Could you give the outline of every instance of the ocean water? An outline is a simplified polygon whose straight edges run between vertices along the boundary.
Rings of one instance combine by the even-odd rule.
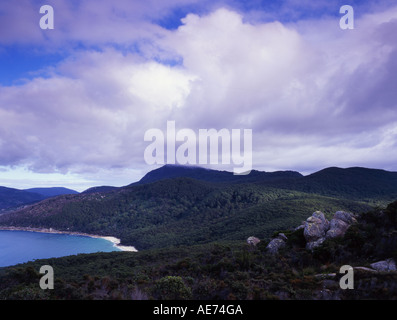
[[[120,251],[113,243],[104,239],[73,235],[44,233],[21,231],[0,231],[0,267],[9,266],[38,259],[58,257],[86,253]]]

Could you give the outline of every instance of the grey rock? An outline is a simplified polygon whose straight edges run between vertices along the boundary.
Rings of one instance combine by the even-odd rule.
[[[305,239],[307,243],[306,248],[310,250],[320,245],[325,239],[326,232],[329,228],[330,224],[321,211],[316,211],[305,221],[304,234]]]
[[[353,267],[353,270],[356,271],[367,272],[372,273],[377,272],[376,270],[369,268],[365,267],[361,267],[359,266],[357,267]]]
[[[325,217],[325,216],[321,211],[317,211],[313,213],[312,216],[313,217],[320,219],[322,223],[323,224],[325,229],[328,229],[329,227],[329,222]]]
[[[279,250],[280,249],[284,247],[285,247],[287,238],[283,233],[280,233],[278,236],[270,241],[266,248],[269,253],[273,254],[277,254]]]
[[[317,247],[321,245],[325,240],[325,237],[322,237],[315,241],[307,242],[306,247],[306,249],[311,250],[312,250]]]
[[[350,225],[343,220],[338,219],[334,217],[330,222],[330,228],[327,232],[326,234],[326,238],[330,238],[341,237],[345,234]]]
[[[325,234],[329,227],[329,223],[326,219],[323,213],[319,211],[316,211],[305,222],[304,232],[304,236],[307,242],[314,242],[325,236]]]
[[[330,222],[330,228],[327,232],[326,234],[326,238],[328,238],[343,237],[346,232],[350,226],[352,224],[357,222],[353,214],[349,212],[341,211],[337,211],[334,215]]]
[[[334,215],[333,219],[336,219],[344,221],[346,224],[350,225],[356,222],[358,222],[357,221],[352,213],[343,211],[337,211]]]
[[[272,254],[277,254],[280,248],[284,247],[285,245],[285,241],[281,239],[276,238],[276,239],[271,240],[267,247],[268,252],[270,252]]]
[[[247,239],[247,243],[251,245],[256,246],[260,241],[261,240],[253,236],[251,236]]]
[[[285,235],[284,233],[279,233],[277,238],[282,239],[285,241],[289,240],[288,239]]]
[[[392,259],[387,259],[387,260],[375,262],[370,265],[373,269],[380,272],[384,272],[397,271],[396,264],[394,260]]]

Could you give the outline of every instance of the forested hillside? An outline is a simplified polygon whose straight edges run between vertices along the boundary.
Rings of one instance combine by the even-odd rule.
[[[231,177],[225,173],[197,168],[176,168],[172,166],[166,166],[161,170],[156,172],[154,182],[140,183],[121,188],[108,189],[104,192],[89,192],[76,195],[65,195],[43,201],[18,211],[0,216],[0,225],[11,226],[52,228],[65,231],[75,231],[101,235],[110,235],[120,238],[123,244],[135,246],[138,250],[171,246],[199,244],[225,240],[240,241],[251,235],[255,235],[263,238],[270,237],[275,230],[298,224],[311,212],[321,210],[327,214],[339,210],[358,212],[369,210],[373,204],[385,204],[385,199],[392,198],[395,192],[394,181],[395,174],[367,169],[347,169],[347,176],[339,174],[341,169],[333,168],[305,177],[288,172],[284,174],[277,173],[278,179],[265,179],[263,175],[254,173],[250,178],[252,182],[244,182],[247,177],[239,176],[242,180],[214,182],[219,175]],[[175,174],[175,170],[182,175],[196,175],[204,170],[207,176],[200,180],[184,177],[166,178]]]
[[[38,202],[44,199],[60,195],[69,194],[77,194],[78,192],[70,189],[59,187],[61,188],[34,188],[22,190],[12,188],[4,187],[0,187],[0,211],[11,210],[15,210],[16,208]]]
[[[0,210],[5,209],[13,208],[24,205],[29,204],[43,200],[46,197],[37,193],[11,188],[4,187],[0,187]]]
[[[159,299],[163,300],[178,299],[230,300],[241,299],[297,299],[302,300],[315,299],[386,299],[395,300],[397,296],[397,272],[379,272],[371,268],[372,263],[390,258],[397,259],[397,201],[382,209],[368,211],[356,215],[357,222],[349,228],[343,238],[328,239],[312,252],[305,249],[303,238],[303,229],[280,230],[289,236],[286,245],[277,255],[269,253],[267,249],[268,240],[263,239],[255,247],[244,242],[215,242],[199,245],[172,247],[134,252],[121,252],[86,254],[52,259],[39,260],[14,267],[0,268],[0,299]],[[52,265],[57,278],[53,290],[41,290],[38,285],[41,275],[37,272],[42,265]],[[354,269],[354,290],[344,290],[340,288],[339,281],[343,274],[339,273],[340,266],[350,264]]]
[[[324,169],[304,177],[296,179],[274,181],[270,184],[275,187],[280,188],[318,194],[328,196],[354,200],[366,201],[371,205],[384,205],[397,199],[397,172],[391,172],[383,170],[356,167],[344,169],[333,167]]]

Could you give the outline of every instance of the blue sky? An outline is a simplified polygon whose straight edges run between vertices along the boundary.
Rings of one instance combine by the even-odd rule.
[[[256,23],[269,22],[276,20],[285,23],[297,22],[301,20],[314,19],[320,19],[324,17],[334,17],[336,21],[340,16],[339,9],[341,5],[348,4],[355,8],[355,14],[357,18],[380,6],[384,7],[386,3],[393,4],[389,1],[377,6],[376,2],[360,1],[278,1],[272,0],[230,1],[189,1],[171,5],[164,15],[147,16],[147,20],[168,30],[174,30],[182,25],[181,19],[190,13],[204,15],[220,7],[225,7],[247,14],[246,18]],[[0,83],[5,86],[17,84],[21,81],[43,75],[43,69],[54,66],[73,53],[73,49],[91,48],[93,44],[75,39],[68,39],[68,51],[63,48],[52,48],[51,42],[47,43],[40,42],[36,44],[31,42],[29,38],[25,38],[22,33],[13,41],[1,45],[0,54]],[[3,16],[11,12],[17,15],[19,10],[25,10],[22,6],[14,8],[9,0],[10,5],[0,9]],[[45,4],[51,4],[56,8],[56,1],[28,1],[32,6],[30,10],[36,9]],[[79,11],[81,1],[69,1],[71,13]],[[38,27],[32,20],[28,28]],[[56,17],[63,15],[61,10],[57,10]],[[13,24],[18,25],[20,21],[16,20]],[[36,20],[40,19],[40,15],[36,14]],[[44,36],[48,33],[44,31],[40,33]],[[63,28],[59,24],[57,28]],[[115,47],[119,43],[113,43]],[[100,20],[95,22],[101,24]],[[13,28],[12,24],[9,28]]]
[[[9,86],[21,84],[30,79],[41,76],[46,76],[45,70],[50,67],[54,67],[66,57],[60,52],[49,54],[43,54],[39,52],[30,51],[23,47],[15,46],[5,47],[0,54],[0,68],[1,72],[0,77],[0,83],[4,86]]]
[[[143,155],[147,144],[143,138],[146,131],[153,128],[165,129],[167,121],[174,120],[178,128],[203,129],[244,128],[253,130],[253,168],[260,170],[296,170],[305,174],[330,166],[362,166],[397,171],[396,139],[397,135],[396,93],[397,73],[397,1],[311,1],[307,0],[263,1],[212,1],[182,0],[112,1],[104,0],[66,1],[5,0],[0,3],[0,185],[19,188],[39,186],[65,186],[80,190],[97,185],[125,185],[137,180],[155,167],[145,163]],[[41,30],[39,8],[46,4],[52,5],[55,13],[55,30]],[[339,7],[347,4],[354,8],[355,30],[341,30]],[[213,169],[230,170],[228,166],[214,165]]]

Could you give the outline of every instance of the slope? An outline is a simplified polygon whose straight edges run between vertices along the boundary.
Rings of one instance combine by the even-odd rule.
[[[17,189],[4,187],[0,187],[0,210],[9,209],[15,207],[21,206],[43,200],[45,197],[42,195],[37,193],[25,191]]]
[[[328,239],[323,245],[313,252],[304,249],[302,228],[290,233],[285,247],[275,256],[266,250],[267,242],[263,240],[256,246],[249,246],[245,242],[231,243],[219,242],[202,245],[175,247],[137,252],[120,252],[85,254],[65,257],[39,260],[17,266],[0,269],[0,299],[56,300],[102,299],[199,300],[304,300],[306,305],[308,300],[397,300],[397,272],[377,272],[369,269],[373,262],[391,258],[397,259],[397,201],[380,210],[374,210],[357,215],[357,223],[350,227],[343,238]],[[53,290],[43,290],[37,285],[43,275],[38,273],[42,265],[53,266],[57,281]],[[341,265],[348,264],[354,268],[354,290],[345,290],[340,287],[340,280],[344,274],[340,272]],[[244,315],[254,305],[250,304],[244,308]]]
[[[263,182],[264,184],[278,188],[298,191],[339,198],[364,201],[371,205],[384,205],[397,199],[397,172],[391,172],[383,170],[355,167],[343,169],[343,168],[332,167],[321,170],[310,175],[295,179],[283,180],[268,182]]]
[[[206,243],[217,240],[244,240],[253,233],[258,236],[269,237],[275,230],[288,227],[298,223],[307,216],[307,212],[318,210],[330,211],[339,209],[360,211],[369,207],[355,201],[343,200],[299,192],[252,184],[219,184],[187,178],[176,178],[163,180],[152,183],[127,187],[104,193],[65,195],[49,199],[20,210],[0,216],[0,225],[42,227],[104,235],[111,235],[120,238],[123,244],[135,246],[138,250],[142,249],[202,243]]]

